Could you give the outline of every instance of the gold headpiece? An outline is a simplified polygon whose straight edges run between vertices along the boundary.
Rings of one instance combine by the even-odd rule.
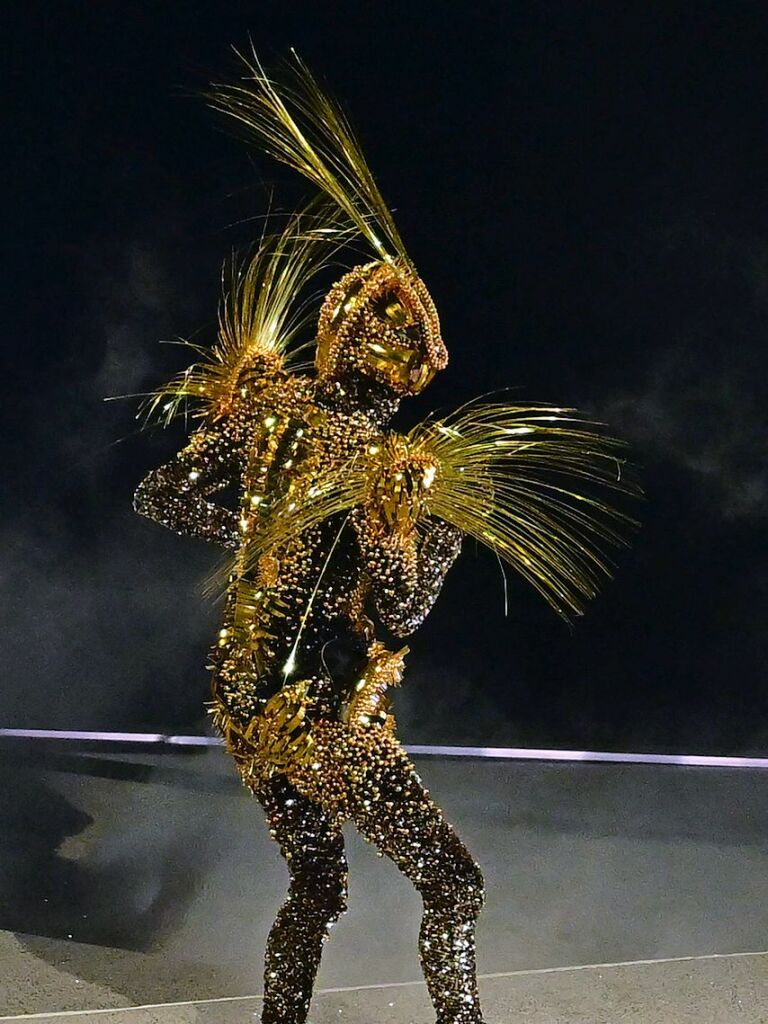
[[[404,275],[395,266],[376,261],[352,269],[334,284],[323,301],[318,322],[316,364],[320,376],[335,374],[340,353],[372,370],[383,380],[401,390],[420,391],[436,373],[447,365],[448,355],[441,336],[439,319],[432,299],[420,278],[412,274]]]

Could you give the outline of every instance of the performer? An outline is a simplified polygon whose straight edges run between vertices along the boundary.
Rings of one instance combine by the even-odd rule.
[[[244,781],[262,805],[290,872],[290,890],[270,933],[266,952],[263,1023],[300,1024],[306,1020],[323,941],[345,907],[347,870],[341,826],[348,820],[397,865],[419,891],[424,905],[419,945],[422,967],[439,1024],[481,1024],[475,962],[475,924],[484,899],[480,869],[427,792],[397,737],[387,689],[401,683],[406,648],[389,649],[376,628],[404,638],[424,622],[460,549],[462,534],[474,536],[522,574],[564,615],[577,612],[607,569],[600,541],[619,542],[623,518],[598,496],[603,486],[621,488],[621,446],[562,409],[475,403],[442,420],[428,420],[403,437],[387,428],[402,398],[421,392],[448,360],[434,303],[408,255],[345,117],[297,59],[283,87],[269,79],[255,56],[248,56],[245,80],[212,88],[210,100],[268,152],[308,177],[326,198],[292,217],[279,235],[265,235],[248,263],[234,266],[222,301],[217,342],[202,359],[153,395],[148,408],[167,422],[191,400],[202,422],[174,460],[148,475],[135,493],[136,510],[177,532],[229,548],[224,622],[211,654],[213,677],[212,715]],[[302,373],[294,358],[307,317],[306,284],[329,268],[352,241],[369,245],[372,259],[347,271],[327,292],[318,314],[313,374]],[[231,484],[239,491],[237,512],[208,498]]]

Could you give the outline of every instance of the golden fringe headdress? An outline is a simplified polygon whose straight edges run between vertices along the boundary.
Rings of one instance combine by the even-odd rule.
[[[140,408],[139,416],[166,424],[191,405],[194,414],[211,421],[227,413],[244,366],[257,355],[272,358],[274,364],[287,367],[297,335],[313,320],[317,296],[306,297],[305,286],[317,273],[329,265],[335,252],[355,240],[366,240],[377,260],[413,270],[391,213],[379,191],[349,122],[340,107],[325,93],[298,55],[286,67],[286,82],[279,85],[268,77],[254,51],[248,56],[236,51],[248,74],[238,82],[212,85],[205,96],[212,107],[235,120],[248,140],[279,161],[289,165],[316,185],[326,201],[315,200],[308,209],[293,215],[280,235],[264,235],[249,261],[233,260],[224,267],[217,342],[210,348],[185,342],[201,359],[151,394]]]

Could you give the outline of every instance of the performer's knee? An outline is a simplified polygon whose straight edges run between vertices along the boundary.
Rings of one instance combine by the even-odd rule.
[[[300,902],[303,914],[307,917],[312,917],[324,925],[337,921],[347,909],[347,881],[346,870],[341,867],[310,867],[294,875],[290,888],[291,898]]]
[[[484,879],[480,868],[471,858],[462,862],[454,876],[454,890],[458,909],[460,913],[464,911],[473,916],[478,916],[485,900],[485,892]]]
[[[484,880],[480,867],[468,856],[446,865],[445,874],[441,877],[432,879],[430,884],[420,887],[426,908],[443,912],[447,911],[460,918],[477,918],[484,903]]]

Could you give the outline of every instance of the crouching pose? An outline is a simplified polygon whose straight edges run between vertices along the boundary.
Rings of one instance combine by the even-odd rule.
[[[326,196],[325,202],[291,218],[280,235],[265,236],[249,261],[234,268],[221,306],[219,338],[203,359],[153,395],[149,407],[167,419],[192,400],[202,421],[176,459],[149,474],[136,491],[136,510],[175,531],[220,545],[232,554],[224,574],[225,610],[221,629],[211,651],[213,689],[210,711],[244,781],[261,803],[290,872],[290,888],[268,938],[263,1019],[266,1024],[302,1024],[307,1017],[324,937],[345,908],[347,868],[341,827],[348,820],[411,880],[424,902],[419,944],[424,975],[440,1024],[482,1024],[475,963],[475,924],[484,899],[481,871],[424,787],[398,739],[387,690],[401,684],[406,648],[381,640],[382,628],[398,639],[414,632],[429,613],[468,533],[524,575],[563,615],[578,611],[605,566],[595,539],[616,540],[621,517],[592,492],[620,481],[618,445],[553,408],[473,404],[444,420],[428,420],[403,437],[387,428],[403,397],[420,393],[448,361],[435,306],[405,249],[347,122],[299,62],[287,89],[276,86],[253,57],[245,80],[213,88],[211,102],[272,154],[306,175]],[[314,373],[301,373],[291,359],[304,323],[306,282],[328,268],[351,239],[369,244],[372,259],[347,271],[325,294],[316,323]],[[229,486],[237,490],[236,510],[208,499]],[[578,477],[590,479],[589,494],[572,491]]]

